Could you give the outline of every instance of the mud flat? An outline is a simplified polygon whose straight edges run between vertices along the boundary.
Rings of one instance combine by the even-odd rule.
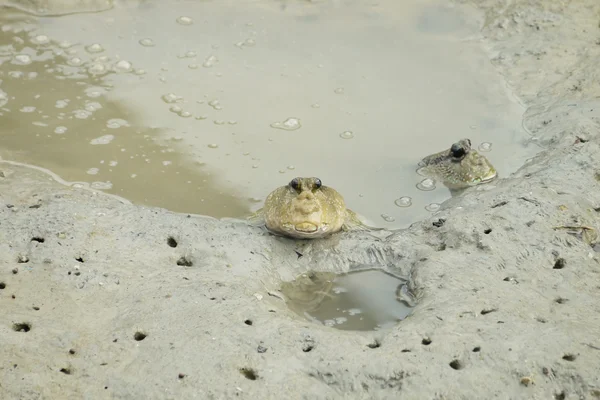
[[[0,399],[106,398],[179,399],[183,398],[428,399],[600,399],[600,266],[593,232],[600,228],[600,78],[596,62],[600,57],[599,5],[594,0],[553,6],[544,1],[476,2],[486,15],[482,31],[490,58],[528,109],[523,124],[545,149],[514,174],[445,202],[437,214],[404,230],[377,234],[347,233],[319,242],[296,242],[274,237],[243,222],[172,213],[162,209],[138,207],[100,193],[61,185],[44,172],[4,162],[0,163]],[[410,289],[418,301],[411,315],[392,329],[367,332],[342,331],[304,321],[286,307],[277,290],[282,281],[312,269],[342,274],[360,265],[379,266],[389,272],[410,278]]]

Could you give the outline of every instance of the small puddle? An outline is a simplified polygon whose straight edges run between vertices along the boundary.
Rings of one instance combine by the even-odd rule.
[[[311,321],[342,330],[355,330],[359,331],[378,330],[391,327],[408,316],[413,308],[412,300],[406,291],[406,281],[397,277],[377,269],[372,269],[340,274],[325,272],[309,272],[301,275],[291,282],[284,282],[281,287],[281,292],[285,295],[288,307],[299,315]]]

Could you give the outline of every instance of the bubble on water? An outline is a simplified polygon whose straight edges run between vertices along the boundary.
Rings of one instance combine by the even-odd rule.
[[[173,163],[170,161],[164,161],[161,163],[165,166],[171,165]]]
[[[89,187],[89,184],[86,182],[73,182],[70,186],[74,188],[85,188]]]
[[[341,133],[340,132],[339,136],[344,139],[352,139],[354,137],[354,133],[351,131],[345,131]]]
[[[146,71],[144,69],[138,68],[139,69],[135,69],[134,73],[137,75],[142,75],[146,74]]]
[[[188,67],[190,69],[196,69],[200,66],[197,64],[189,64]]]
[[[99,53],[104,51],[104,49],[100,44],[96,43],[95,43],[85,47],[85,50],[89,53]]]
[[[387,222],[394,222],[395,220],[395,218],[387,214],[381,214],[382,219]]]
[[[215,65],[218,61],[217,57],[213,55],[208,56],[203,63],[203,67],[209,68]]]
[[[8,75],[12,78],[22,78],[24,75],[25,74],[21,71],[9,71]]]
[[[259,168],[259,165],[255,164],[254,165],[253,163],[252,168],[255,169]]]
[[[133,173],[135,174],[131,174],[130,177],[132,178],[136,178],[137,176],[137,174]]]
[[[90,144],[95,145],[105,145],[110,143],[115,137],[114,135],[105,135],[91,140],[90,143]]]
[[[237,123],[237,121],[235,120],[230,120],[226,122],[230,125],[236,125]]]
[[[332,290],[333,293],[336,294],[346,293],[349,291],[345,288],[341,287],[334,287]]]
[[[64,40],[59,43],[59,47],[63,49],[66,49],[72,46],[72,43],[68,41]]]
[[[91,168],[87,170],[86,173],[90,175],[95,175],[99,173],[99,169],[97,168]]]
[[[341,88],[336,88],[334,91],[334,93],[339,94],[343,94],[344,92],[344,88],[339,87]]]
[[[85,108],[87,111],[94,112],[100,109],[102,109],[102,105],[100,103],[96,102],[87,102],[85,106]]]
[[[430,203],[424,207],[425,209],[426,210],[432,212],[438,211],[440,209],[441,205],[437,203]]]
[[[70,100],[66,99],[62,99],[64,100],[57,100],[55,104],[55,107],[58,108],[63,108],[67,107]]]
[[[118,165],[118,162],[116,161],[111,161],[108,163],[110,164],[108,165],[113,167]]]
[[[316,103],[315,103],[310,106],[313,108],[320,108],[320,104]]]
[[[435,181],[434,180],[430,178],[425,178],[427,179],[424,179],[415,186],[420,190],[425,191],[430,191],[436,189]]]
[[[140,40],[139,39],[139,44],[146,47],[151,47],[155,46],[155,44],[153,40],[149,38],[144,38]]]
[[[68,65],[73,66],[80,66],[83,62],[83,60],[81,58],[77,57],[71,57],[67,62]]]
[[[176,22],[181,25],[189,25],[193,24],[193,19],[190,17],[185,16],[181,16],[176,19]]]
[[[412,201],[411,197],[405,196],[404,196],[395,200],[395,205],[399,207],[408,207],[412,205]]]
[[[54,133],[58,134],[62,134],[66,133],[67,129],[67,127],[63,126],[59,126],[55,128]]]
[[[25,54],[19,54],[15,56],[14,57],[12,61],[13,64],[22,65],[28,65],[32,63],[32,60],[30,56]]]
[[[204,120],[208,118],[206,115],[198,115],[200,116],[196,116],[195,119],[198,120]]]
[[[8,101],[8,97],[7,93],[0,89],[0,107],[3,107]]]
[[[225,124],[225,121],[223,120],[214,120],[213,123],[217,125],[221,125]]]
[[[209,146],[207,147],[214,149],[218,148],[218,144],[212,143],[207,145]]]
[[[108,128],[112,129],[116,129],[122,127],[130,127],[129,122],[123,119],[111,119],[107,121],[106,126]]]
[[[188,118],[192,116],[191,112],[187,111],[180,111],[182,112],[178,113],[179,116],[184,118]]]
[[[172,106],[168,109],[172,112],[178,114],[184,110],[179,106],[178,106],[174,105],[176,106]]]
[[[27,79],[33,79],[37,77],[38,75],[38,73],[36,72],[29,72],[27,77],[29,78]]]
[[[491,151],[492,147],[492,143],[488,142],[484,142],[480,144],[478,148],[481,152],[487,152]]]
[[[182,97],[177,95],[173,93],[169,93],[162,96],[161,97],[164,102],[170,104],[178,102],[182,100]]]
[[[105,73],[107,69],[106,66],[101,63],[94,63],[88,67],[88,72],[93,75],[96,75]]]
[[[256,44],[254,39],[250,38],[247,39],[239,42],[235,44],[236,46],[240,48],[247,47],[252,47]]]
[[[36,109],[36,107],[32,106],[25,106],[20,109],[21,112],[28,113],[34,112]]]
[[[92,98],[96,98],[102,96],[103,92],[103,91],[107,90],[105,88],[93,87],[89,87],[84,90],[84,91],[88,97]]]
[[[188,51],[182,55],[180,55],[177,57],[181,59],[186,58],[192,58],[197,56],[197,53],[193,51]]]
[[[273,128],[286,130],[291,131],[299,129],[301,126],[300,119],[292,117],[288,117],[285,121],[281,122],[275,122],[270,125]]]
[[[32,37],[32,42],[36,44],[46,44],[50,42],[50,40],[48,36],[41,34],[39,35],[38,35],[33,38]]]
[[[129,61],[123,60],[119,60],[115,65],[115,70],[119,72],[127,72],[131,71],[132,67],[132,65]]]
[[[355,308],[347,310],[348,314],[351,316],[357,315],[362,313],[362,310]]]
[[[108,190],[112,189],[113,185],[110,181],[105,182],[97,181],[96,181],[91,183],[91,188],[99,190]]]
[[[208,105],[212,107],[212,108],[216,110],[220,110],[222,109],[222,105],[221,107],[219,100],[212,100],[208,102]]]
[[[289,170],[293,170],[296,168],[294,167],[296,166],[291,165],[287,166],[287,169]]]
[[[90,115],[91,117],[92,113],[86,110],[82,110],[80,109],[78,110],[74,110],[73,113],[74,117],[78,119],[87,119]]]

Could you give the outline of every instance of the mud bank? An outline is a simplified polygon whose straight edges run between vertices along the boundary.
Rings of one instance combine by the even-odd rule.
[[[342,234],[320,242],[297,242],[276,237],[238,221],[225,221],[136,206],[87,190],[65,187],[39,171],[4,162],[0,163],[0,340],[0,397],[4,399],[99,398],[179,399],[183,398],[430,399],[581,399],[600,398],[600,265],[597,251],[582,238],[570,234],[560,226],[600,227],[600,92],[596,62],[600,57],[599,6],[591,1],[550,7],[541,1],[504,2],[488,1],[477,5],[486,12],[482,32],[493,63],[502,71],[514,92],[529,107],[523,123],[545,149],[513,175],[469,191],[444,203],[440,212],[404,231]],[[343,272],[361,265],[375,265],[407,278],[418,303],[412,315],[390,330],[374,332],[344,332],[300,320],[276,294],[279,283],[309,269]]]

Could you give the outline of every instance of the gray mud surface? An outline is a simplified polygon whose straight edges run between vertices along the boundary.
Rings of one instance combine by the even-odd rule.
[[[94,191],[63,187],[41,171],[0,162],[0,399],[114,398],[173,399],[199,398],[298,399],[600,399],[600,266],[597,251],[582,239],[556,226],[600,227],[600,71],[600,4],[593,0],[565,3],[541,1],[477,1],[487,16],[482,30],[491,60],[504,75],[516,95],[529,107],[523,123],[545,150],[511,176],[469,191],[444,203],[439,213],[402,231],[341,234],[325,241],[303,242],[277,238],[242,222],[174,213],[161,209],[135,206]],[[300,320],[276,294],[279,283],[311,268],[343,273],[359,265],[378,265],[394,274],[410,277],[411,288],[418,301],[414,313],[391,330],[373,332],[340,331]]]

